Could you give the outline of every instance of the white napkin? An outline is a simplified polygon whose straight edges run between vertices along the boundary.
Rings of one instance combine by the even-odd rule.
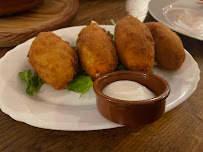
[[[143,22],[146,17],[148,10],[148,5],[150,1],[151,0],[127,0],[126,3],[126,9],[129,14],[137,18],[141,21]]]

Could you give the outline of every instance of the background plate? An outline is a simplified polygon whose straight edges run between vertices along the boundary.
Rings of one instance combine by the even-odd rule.
[[[170,28],[171,29],[182,34],[199,40],[203,40],[203,5],[201,4],[196,4],[197,0],[151,0],[149,4],[149,11],[152,16],[158,21],[164,24]]]

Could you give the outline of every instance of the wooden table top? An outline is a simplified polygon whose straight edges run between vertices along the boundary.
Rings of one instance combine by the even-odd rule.
[[[88,151],[93,152],[102,151],[125,151],[123,152],[132,151],[151,151],[156,152],[160,151],[183,152],[199,152],[203,151],[203,76],[201,73],[201,79],[196,90],[191,97],[186,100],[185,102],[174,109],[168,112],[160,119],[154,123],[142,128],[132,128],[124,127],[112,129],[96,131],[79,132],[59,131],[49,130],[37,128],[28,125],[14,120],[0,110],[0,151],[3,152],[17,151],[21,152],[26,151],[33,152],[37,152],[41,151],[45,152],[49,151],[70,152]],[[121,0],[116,1],[112,0],[104,1],[80,0],[79,10],[77,16],[71,26],[89,24],[91,20],[95,20],[100,24],[110,24],[109,20],[113,18],[116,22],[128,13],[125,10],[125,1]],[[184,46],[190,53],[197,62],[201,71],[203,71],[203,42],[179,34],[183,42]],[[12,48],[0,48],[0,57],[1,57]],[[145,22],[152,21],[156,21],[148,14]]]

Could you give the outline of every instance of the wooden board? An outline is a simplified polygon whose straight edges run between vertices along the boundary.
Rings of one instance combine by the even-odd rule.
[[[15,46],[26,41],[27,40],[37,35],[39,32],[44,31],[49,31],[57,29],[68,26],[75,16],[78,8],[79,3],[78,0],[44,0],[41,5],[27,12],[21,13],[17,15],[13,16],[4,17],[0,17],[0,47],[8,47]]]

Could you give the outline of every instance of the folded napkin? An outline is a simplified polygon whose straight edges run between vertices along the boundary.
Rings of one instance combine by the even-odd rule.
[[[137,18],[141,21],[143,22],[145,20],[148,10],[148,5],[150,1],[151,0],[127,0],[126,3],[126,9],[129,14]]]

